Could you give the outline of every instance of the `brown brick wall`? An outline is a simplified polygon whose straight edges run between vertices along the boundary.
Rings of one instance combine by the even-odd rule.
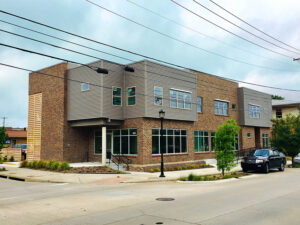
[[[244,149],[253,148],[255,147],[255,131],[254,127],[241,127],[240,134],[240,141],[241,139],[240,145],[240,149]],[[251,136],[249,139],[247,136],[248,131],[250,134],[251,132]]]

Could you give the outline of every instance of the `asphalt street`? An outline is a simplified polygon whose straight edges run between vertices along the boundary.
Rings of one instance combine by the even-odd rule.
[[[286,169],[286,172],[272,172],[268,174],[255,173],[254,175],[240,179],[218,182],[181,183],[175,182],[165,182],[130,184],[115,183],[75,184],[31,183],[0,179],[0,225],[33,225],[37,224],[58,225],[87,225],[91,224],[134,225],[162,224],[179,225],[183,224],[220,225],[255,225],[259,224],[268,225],[300,224],[300,169]],[[174,201],[157,201],[156,198],[174,198]]]

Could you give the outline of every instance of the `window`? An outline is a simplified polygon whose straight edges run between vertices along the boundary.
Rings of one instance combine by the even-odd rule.
[[[211,151],[215,151],[215,141],[216,133],[215,132],[211,132]]]
[[[191,109],[191,93],[189,92],[182,91],[170,89],[170,107],[174,108],[187,109]]]
[[[209,132],[207,131],[194,131],[194,138],[195,144],[194,142],[195,152],[209,152]]]
[[[217,100],[215,100],[214,103],[214,111],[215,115],[223,115],[227,116],[228,114],[228,102]]]
[[[129,106],[131,105],[135,105],[136,103],[135,95],[136,97],[135,87],[131,87],[127,89],[127,96],[128,100],[127,102]]]
[[[251,133],[249,131],[247,134],[248,139],[249,138],[251,138]]]
[[[234,150],[239,150],[239,136],[238,135],[234,137],[235,140],[233,144],[234,148]]]
[[[122,104],[122,90],[121,88],[113,87],[112,90],[113,94],[112,92],[113,98],[113,105],[117,106],[121,106]]]
[[[282,118],[282,109],[278,108],[276,110],[276,118]]]
[[[252,118],[259,119],[260,117],[260,106],[254,105],[249,104],[249,117]]]
[[[112,147],[113,145],[112,152],[114,154],[120,154],[133,155],[137,154],[137,129],[124,129],[120,130],[112,130],[113,139],[112,140]],[[102,131],[95,131],[95,136],[94,140],[95,146],[95,154],[101,154],[102,152]],[[107,143],[107,150],[108,148],[109,140]],[[110,131],[108,130],[108,132],[112,132]]]
[[[264,133],[263,136],[263,148],[268,148],[269,146],[269,135],[266,133]]]
[[[90,84],[88,83],[82,83],[81,86],[81,91],[87,91],[91,88],[89,88]]]
[[[100,131],[96,131],[94,134],[94,153],[97,154],[101,154],[102,152],[102,132]]]
[[[121,130],[113,130],[113,154],[136,155],[134,154],[137,154],[137,129],[123,129]]]
[[[202,97],[197,97],[197,112],[200,113],[202,112]]]
[[[160,154],[161,152],[169,154],[184,153],[188,152],[187,143],[187,132],[186,130],[174,129],[163,129],[162,131],[163,133],[162,146],[160,146],[160,141],[161,143],[160,136],[160,129],[152,129],[152,154]]]
[[[157,105],[162,105],[163,103],[163,88],[161,87],[154,87],[154,104]]]

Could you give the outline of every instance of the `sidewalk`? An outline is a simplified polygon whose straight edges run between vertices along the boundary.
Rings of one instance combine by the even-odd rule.
[[[131,172],[127,174],[80,174],[52,172],[48,171],[36,170],[24,168],[19,168],[15,166],[2,164],[0,167],[4,167],[9,171],[1,171],[0,174],[1,177],[10,177],[20,179],[29,182],[41,182],[64,183],[91,184],[110,183],[130,183],[151,182],[170,181],[174,181],[183,176],[187,176],[191,173],[198,175],[207,175],[221,173],[215,168],[209,168],[188,170],[176,171],[165,172],[165,178],[159,178],[160,172],[151,173],[139,172]],[[240,165],[231,170],[233,171],[237,171],[241,170]]]

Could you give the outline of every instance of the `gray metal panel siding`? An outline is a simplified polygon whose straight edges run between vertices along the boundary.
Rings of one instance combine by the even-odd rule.
[[[123,87],[125,92],[124,95],[124,105],[123,103],[124,110],[123,119],[132,118],[144,117],[145,115],[145,94],[146,96],[145,89],[145,62],[143,61],[131,64],[129,65],[135,69],[134,73],[129,72],[125,72],[124,85]],[[130,87],[136,87],[136,104],[134,105],[128,106],[127,97],[127,88],[129,88]]]
[[[103,87],[104,85],[103,92],[103,103],[102,108],[103,112],[102,116],[105,118],[116,119],[118,120],[123,119],[123,109],[125,104],[124,99],[125,101],[125,95],[126,91],[123,87],[124,70],[124,66],[117,64],[105,61],[103,61],[103,68],[105,68],[109,70],[109,74],[105,75],[103,75]],[[113,103],[113,97],[112,88],[113,86],[122,88],[122,106],[114,106]]]
[[[67,93],[67,119],[70,120],[89,119],[102,117],[101,105],[102,103],[102,87],[101,89],[102,83],[102,78],[103,74],[99,74],[92,70],[86,67],[81,66],[73,69],[68,70],[68,79],[79,80],[85,83],[90,83],[98,85],[98,86],[91,85],[90,86],[90,90],[82,92],[81,89],[81,83],[76,82],[68,80]],[[102,66],[102,61],[97,62],[89,65],[100,67]]]
[[[239,102],[243,102],[243,108],[244,110],[240,112],[240,118],[243,118],[240,120],[241,124],[240,125],[248,126],[265,127],[272,127],[272,121],[271,123],[272,115],[272,104],[271,95],[246,88],[239,88]],[[250,118],[249,115],[249,104],[259,105],[260,107],[260,118],[258,119]]]
[[[185,71],[172,68],[159,64],[148,61],[146,61],[147,79],[145,92],[147,93],[146,102],[146,109],[145,117],[158,118],[158,113],[161,108],[166,112],[165,117],[167,119],[179,120],[192,121],[197,121],[196,105],[192,103],[196,103],[196,99],[197,89],[196,91],[197,78],[195,74],[190,72]],[[169,94],[171,88],[182,90],[186,91],[191,92],[191,110],[187,109],[179,109],[170,107],[170,92]],[[163,88],[163,106],[155,105],[154,102],[154,86],[161,87]]]

